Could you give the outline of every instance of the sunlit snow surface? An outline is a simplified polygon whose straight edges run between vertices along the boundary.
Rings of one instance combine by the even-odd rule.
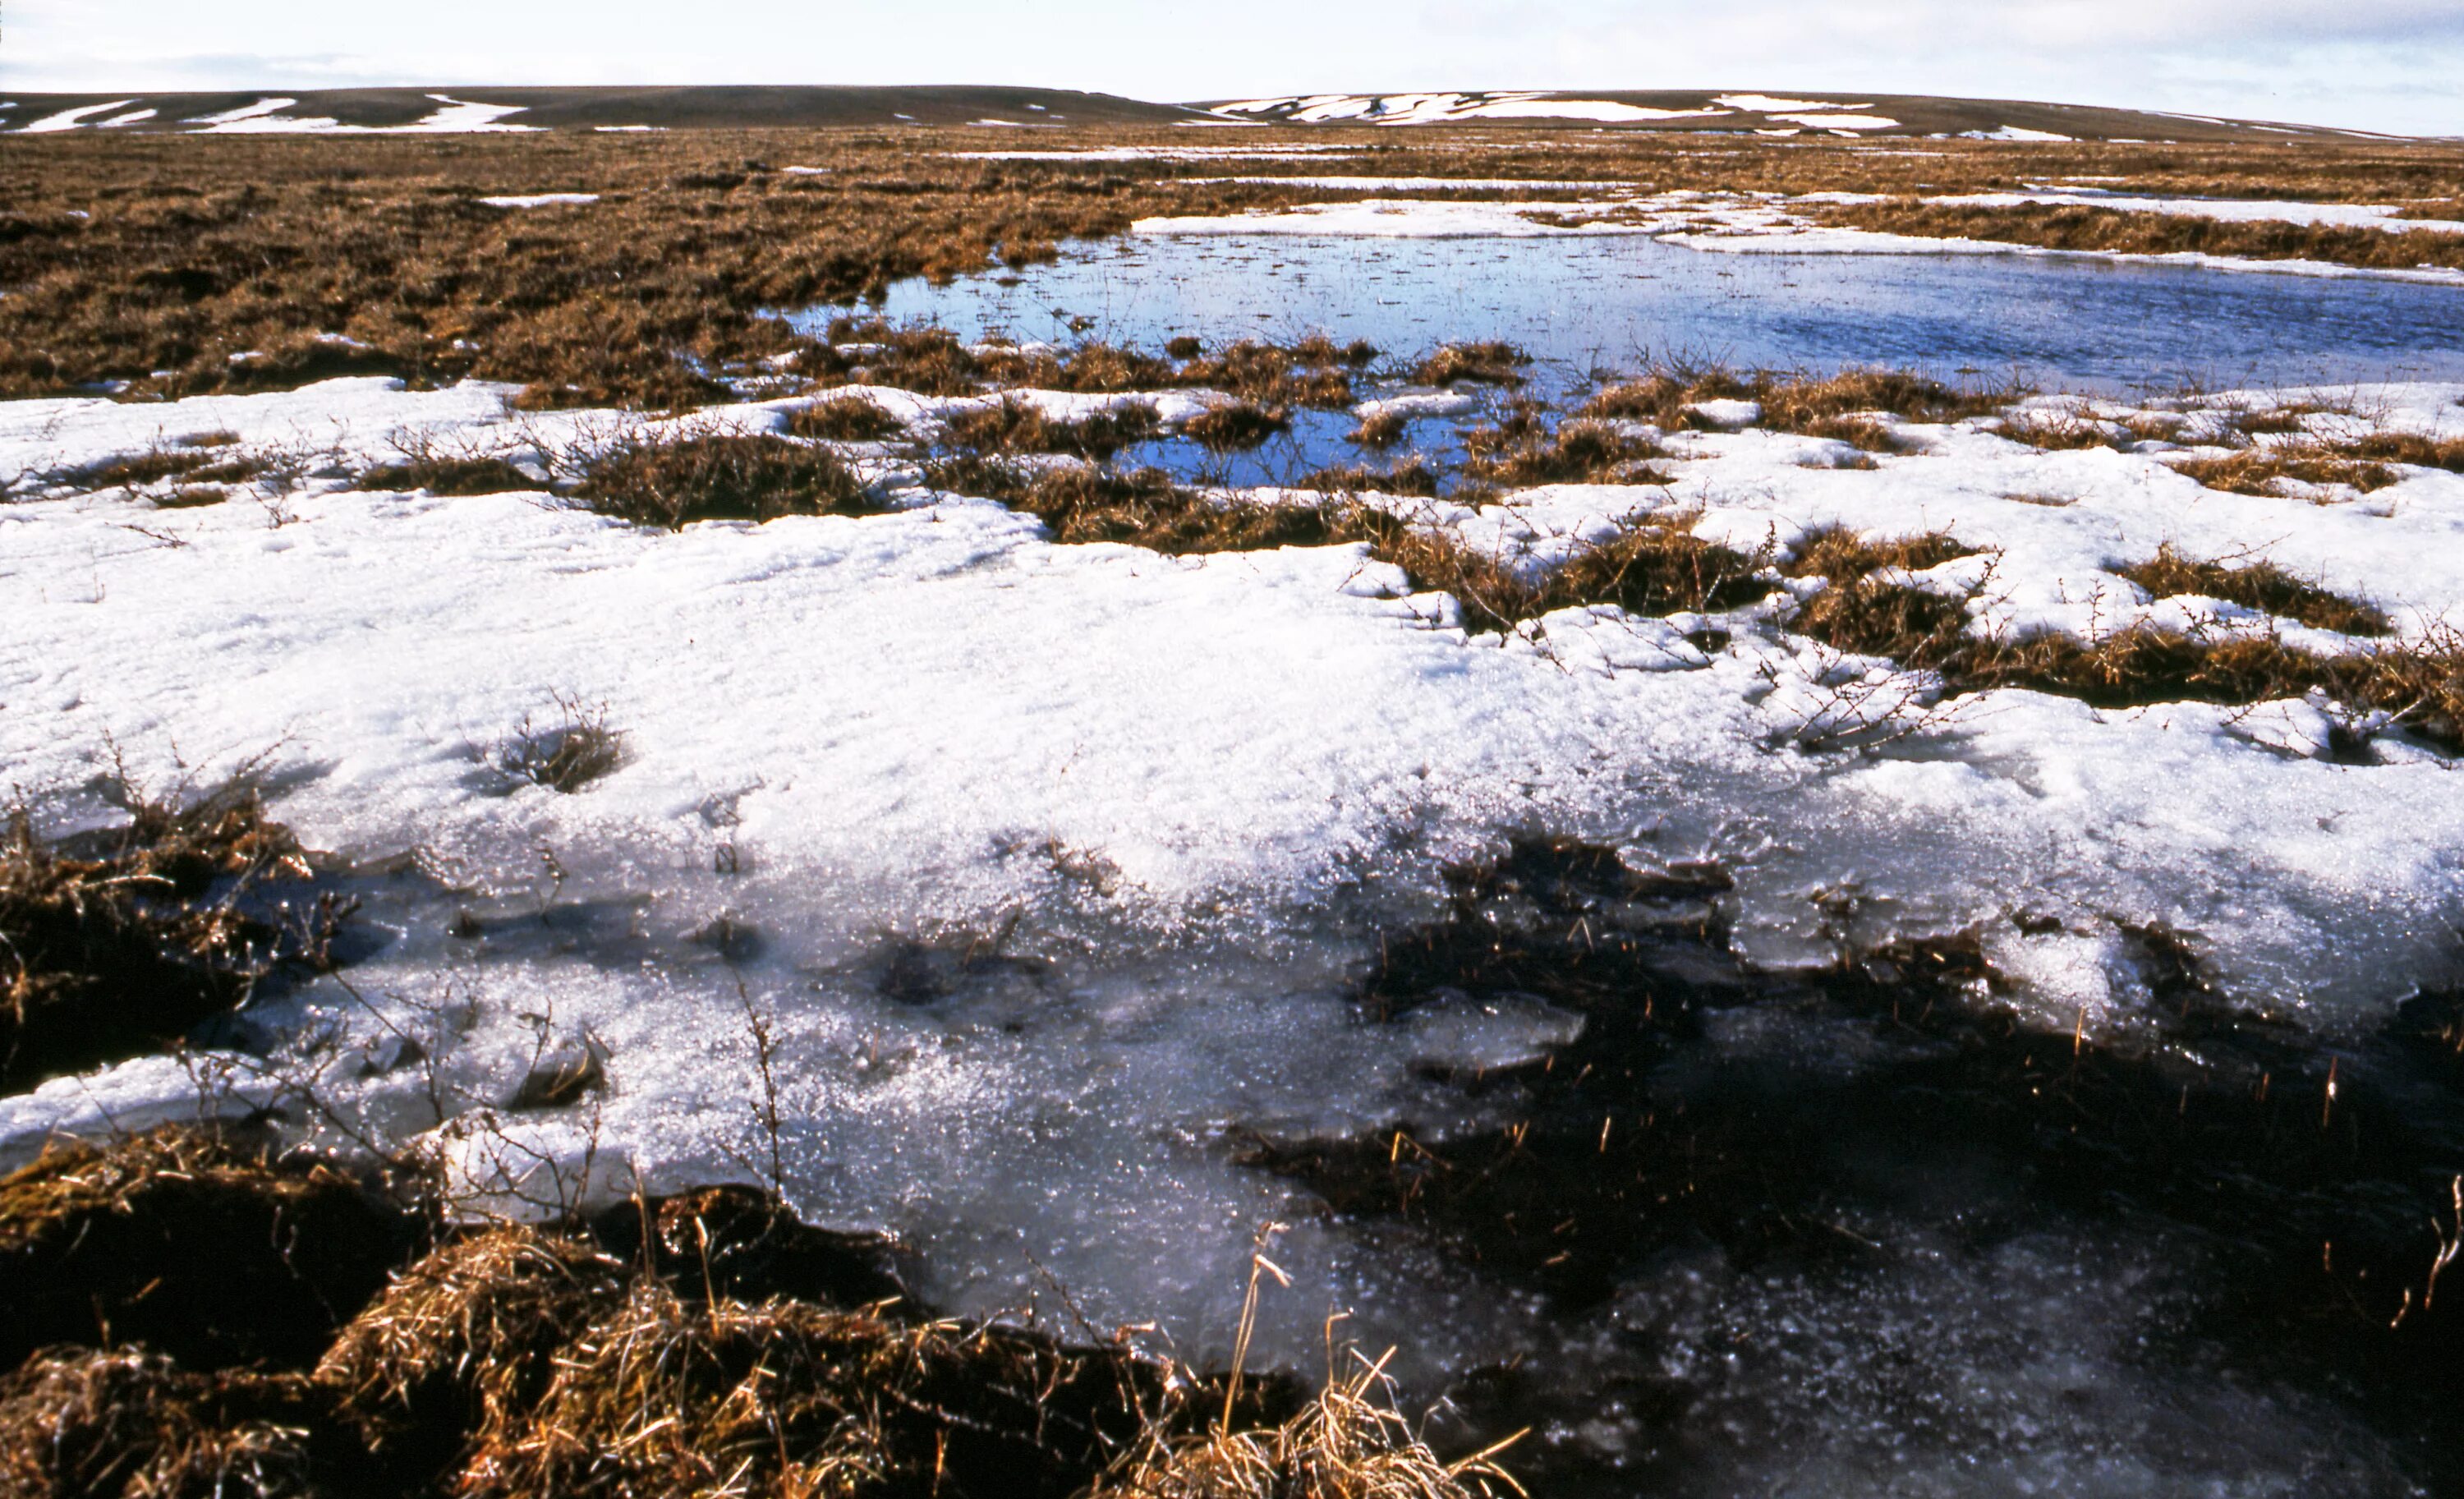
[[[317,1095],[339,1130],[426,1141],[493,1204],[770,1174],[755,1031],[771,1031],[782,1184],[808,1217],[899,1233],[926,1298],[957,1313],[1023,1307],[1060,1284],[1097,1326],[1155,1321],[1185,1354],[1221,1359],[1258,1223],[1287,1221],[1261,1356],[1310,1368],[1330,1307],[1422,1383],[1517,1356],[1622,1379],[1622,1335],[1641,1329],[1699,1402],[1700,1491],[2400,1492],[2375,1442],[2323,1402],[2145,1366],[2141,1352],[2200,1250],[2171,1235],[2050,1224],[1983,1254],[1933,1242],[1934,1218],[1844,1223],[1894,1256],[1845,1286],[1695,1256],[1638,1275],[1598,1320],[1563,1324],[1397,1225],[1317,1218],[1290,1183],[1236,1162],[1243,1147],[1504,1128],[1501,1099],[1446,1081],[1555,1053],[1581,1026],[1546,1003],[1439,1002],[1381,1025],[1347,997],[1380,936],[1436,913],[1442,867],[1529,831],[1604,841],[1639,867],[1715,861],[1737,954],[1764,970],[1810,969],[1898,937],[1973,932],[2034,1025],[2127,1036],[2154,998],[2127,933],[2181,933],[2223,1000],[2331,1040],[2371,1029],[2414,988],[2449,978],[2464,895],[2464,803],[2452,762],[2391,736],[2367,764],[2331,758],[2318,704],[2104,711],[2016,691],[1932,705],[1921,686],[1789,636],[1772,603],[1712,621],[1569,609],[1505,637],[1463,634],[1453,606],[1349,546],[1177,559],[1112,545],[1053,546],[1032,518],[927,489],[884,449],[849,447],[895,512],[648,532],[536,494],[457,498],[361,493],[343,476],[189,511],[64,486],[0,507],[0,761],[52,827],[106,816],[91,787],[115,766],[163,791],[253,766],[301,840],[351,862],[362,940],[346,972],[258,1006],[230,1048],[126,1064],[0,1102],[0,1141],[20,1156],[44,1135]],[[1668,435],[1682,477],[1670,487],[1552,486],[1485,508],[1395,499],[1397,511],[1541,568],[1634,514],[1689,514],[1699,533],[1781,556],[1811,527],[1951,535],[1997,554],[1983,597],[2001,623],[2092,633],[2143,616],[2254,629],[2268,622],[2197,600],[2152,605],[2110,569],[2169,543],[2195,557],[2265,558],[2381,606],[2415,636],[2464,606],[2464,475],[2418,470],[2369,496],[2206,492],[2147,452],[2035,452],[1971,423],[1904,430],[1912,450],[1859,469],[1842,445],[1750,430]],[[509,415],[503,388],[341,381],[284,394],[135,406],[82,399],[0,406],[0,473],[39,475],[211,431],[356,473],[418,436],[525,462],[634,421],[612,412]],[[515,783],[492,766],[503,744],[578,701],[624,733],[621,768],[573,796]],[[2464,436],[2464,385],[2407,382],[2324,391],[2348,428]],[[605,1097],[561,1113],[494,1113],[537,1058],[602,1056]],[[1552,1437],[1613,1457],[1638,1437],[1607,1407]],[[1373,397],[1424,422],[1463,417],[1463,400],[1390,386]],[[683,427],[777,429],[791,400],[702,412]],[[955,402],[871,390],[921,432]],[[2301,395],[2262,389],[2209,398],[2218,410]],[[1749,1015],[1713,1047],[1755,1055]],[[1210,398],[1177,391],[1157,404],[1176,422]],[[1058,414],[1118,399],[1044,396]],[[1792,1416],[1815,1389],[1836,1421]]]

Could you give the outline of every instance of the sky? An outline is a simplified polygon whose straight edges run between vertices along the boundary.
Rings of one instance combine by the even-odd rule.
[[[8,0],[0,23],[0,92],[501,83],[1007,83],[1087,89],[1163,100],[1428,89],[1734,89],[1934,94],[2112,105],[2425,134],[2464,135],[2464,0],[1245,0],[1238,6],[1162,0],[718,0],[682,7],[670,0]]]

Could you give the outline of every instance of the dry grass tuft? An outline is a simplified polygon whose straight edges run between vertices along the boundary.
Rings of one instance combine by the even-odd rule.
[[[2329,446],[2297,441],[2251,448],[2218,456],[2188,458],[2172,461],[2173,469],[2209,488],[2256,496],[2279,494],[2279,481],[2288,479],[2310,486],[2345,485],[2365,493],[2394,485],[2404,476],[2381,463],[2365,460]]]
[[[1577,413],[1586,417],[1643,421],[1670,430],[1709,426],[1690,406],[1713,400],[1751,400],[1763,408],[1756,425],[1769,430],[1840,440],[1866,452],[1896,452],[1901,442],[1871,413],[1884,413],[1911,421],[1941,423],[1990,413],[2016,397],[2016,390],[1961,390],[1915,372],[1888,369],[1854,369],[1824,377],[1670,366],[1600,391]]]
[[[1155,407],[1140,402],[1089,414],[1070,422],[1052,417],[1035,404],[1006,396],[997,404],[957,411],[945,418],[946,445],[975,455],[1063,454],[1099,462],[1109,459],[1122,448],[1153,438],[1161,429]]]
[[[2293,647],[2268,634],[2185,633],[2143,625],[2088,640],[2053,632],[2020,637],[1976,635],[1969,628],[1968,597],[1925,590],[1874,576],[1888,567],[1927,567],[1968,552],[1945,537],[1872,545],[1836,531],[1808,540],[1791,572],[1829,577],[1832,585],[1802,603],[1791,628],[1836,649],[1937,673],[1950,695],[2006,687],[2028,688],[2114,709],[2189,701],[2239,706],[2320,694],[2357,714],[2380,716],[2451,753],[2464,752],[2464,633],[2443,629],[2418,641],[2329,656]],[[2217,581],[2217,573],[2253,572],[2171,561],[2154,575],[2164,580],[2197,579],[2354,624],[2369,623],[2365,608],[2276,574]]]
[[[649,1280],[556,1355],[551,1383],[535,1407],[482,1422],[455,1491],[465,1496],[736,1494],[1068,1494],[1136,1429],[1131,1361],[1118,1352],[1066,1353],[1040,1336],[996,1328],[892,1321],[879,1312],[834,1310],[793,1301],[688,1303],[662,1283]]]
[[[1039,517],[1061,543],[1119,542],[1173,554],[1269,549],[1288,545],[1322,545],[1340,539],[1324,512],[1311,506],[1264,504],[1207,496],[1179,486],[1164,471],[1149,468],[1125,473],[1090,467],[1028,469],[997,461],[961,457],[928,467],[928,481],[936,488],[986,497]]]
[[[719,519],[765,521],[792,515],[857,515],[877,513],[859,479],[838,457],[822,448],[769,435],[722,434],[663,441],[646,437],[627,438],[594,457],[573,494],[593,511],[638,523],[674,529],[695,521]]]
[[[872,442],[891,440],[904,434],[904,423],[873,401],[852,396],[824,400],[793,411],[787,419],[787,430],[793,436],[810,439]]]
[[[587,704],[576,696],[559,694],[556,698],[557,718],[542,725],[527,717],[495,758],[496,767],[508,776],[568,795],[614,771],[623,761],[623,734],[608,725],[605,704]]]
[[[2409,269],[2426,265],[2464,270],[2464,237],[2427,230],[2393,231],[2325,224],[2228,221],[2201,216],[2127,211],[2083,206],[1977,207],[1896,199],[1881,203],[1825,206],[1815,214],[1823,223],[1922,237],[1984,239],[2057,249],[2160,254],[2189,253],[2255,259],[2310,259],[2375,269]]]
[[[286,964],[323,965],[328,941],[348,911],[310,897],[310,867],[287,830],[268,820],[253,789],[235,784],[186,804],[135,800],[121,828],[57,842],[40,840],[22,807],[0,826],[0,1086],[13,1091],[54,1075],[176,1041],[195,1025],[244,1001],[258,981]]]
[[[557,1351],[623,1302],[627,1282],[624,1265],[583,1243],[530,1229],[506,1227],[486,1231],[439,1247],[411,1266],[343,1329],[317,1365],[317,1378],[341,1391],[353,1405],[388,1424],[385,1445],[448,1444],[471,1428],[515,1424],[547,1389]]]
[[[2004,438],[2044,452],[2105,448],[2125,452],[2140,441],[2172,439],[2179,426],[2143,413],[2119,421],[2106,421],[2079,411],[2033,410],[2003,416],[1994,423],[1994,430]]]
[[[1408,431],[1409,418],[1398,411],[1382,411],[1362,419],[1347,436],[1347,440],[1358,446],[1375,450],[1385,450],[1403,440]]]
[[[1234,1430],[1228,1422],[1177,1440],[1156,1428],[1146,1444],[1094,1489],[1094,1499],[1472,1499],[1523,1489],[1492,1461],[1507,1443],[1451,1464],[1443,1462],[1394,1406],[1381,1362],[1366,1363],[1337,1380],[1287,1422],[1263,1430]]]
[[[1415,365],[1411,377],[1419,384],[1443,388],[1458,381],[1510,386],[1522,384],[1522,368],[1531,363],[1529,356],[1516,346],[1499,341],[1445,344]]]
[[[1541,408],[1519,402],[1498,424],[1465,431],[1463,441],[1469,456],[1463,473],[1477,483],[1514,487],[1556,483],[1665,483],[1665,472],[1644,466],[1667,453],[1650,438],[1628,433],[1610,424],[1587,419],[1568,420],[1551,430]]]
[[[374,492],[426,491],[441,496],[455,496],[539,490],[544,486],[504,459],[474,456],[453,457],[420,455],[372,469],[358,476],[358,488]]]
[[[2362,636],[2385,636],[2393,628],[2386,615],[2374,606],[2343,597],[2299,579],[2273,563],[2262,562],[2234,566],[2188,559],[2167,544],[2148,562],[2112,569],[2160,598],[2195,595],[2236,604],[2315,628]]]
[[[1288,413],[1280,408],[1263,407],[1249,401],[1238,400],[1210,407],[1182,423],[1181,433],[1211,452],[1223,452],[1254,449],[1273,435],[1289,430]]]
[[[21,1499],[265,1499],[383,1492],[358,1433],[339,1412],[333,1391],[298,1376],[230,1372],[208,1376],[184,1371],[168,1358],[140,1350],[84,1352],[61,1349],[37,1356],[0,1380],[0,1488]]]
[[[416,1217],[359,1179],[313,1159],[279,1156],[265,1138],[227,1132],[166,1129],[129,1138],[107,1150],[80,1143],[58,1146],[0,1182],[0,1368],[12,1366],[45,1344],[106,1347],[138,1340],[201,1369],[267,1361],[294,1368],[312,1364],[339,1326],[373,1296],[417,1238]]]
[[[1770,585],[1759,579],[1762,560],[1699,540],[1677,519],[1632,525],[1608,541],[1585,548],[1562,563],[1544,569],[1526,568],[1467,544],[1448,531],[1419,525],[1364,506],[1346,511],[1338,527],[1348,535],[1371,541],[1373,556],[1403,568],[1417,590],[1449,592],[1463,606],[1464,628],[1474,633],[1501,631],[1555,610],[1584,605],[1614,604],[1639,617],[1732,607],[1767,595]]]
[[[1303,478],[1296,487],[1333,496],[1377,494],[1433,498],[1439,496],[1442,477],[1426,460],[1418,457],[1381,470],[1359,466],[1331,467],[1318,470]]]

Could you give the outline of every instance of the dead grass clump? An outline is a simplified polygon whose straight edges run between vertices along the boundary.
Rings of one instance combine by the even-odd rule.
[[[2040,452],[2074,451],[2101,448],[2126,452],[2140,441],[2170,439],[2177,429],[2143,415],[2121,421],[2109,421],[2077,410],[2028,410],[2000,417],[1993,425],[1993,430],[2004,438]]]
[[[363,473],[357,481],[361,489],[373,492],[427,491],[440,496],[460,496],[542,489],[541,483],[502,458],[473,456],[410,456],[401,462],[383,465]]]
[[[1664,472],[1643,466],[1668,454],[1654,441],[1602,422],[1579,419],[1567,421],[1551,430],[1540,408],[1521,403],[1496,425],[1465,431],[1463,441],[1469,456],[1463,473],[1477,482],[1505,486],[1524,486],[1554,483],[1666,482]]]
[[[226,502],[230,496],[229,491],[218,486],[183,486],[152,497],[154,508],[172,510],[204,508]]]
[[[1340,539],[1320,507],[1261,503],[1208,496],[1179,486],[1164,471],[1149,468],[1125,473],[1091,467],[1031,470],[1000,462],[962,458],[930,466],[927,480],[936,488],[987,497],[1039,517],[1060,543],[1120,542],[1176,555],[1325,544]]]
[[[136,453],[123,454],[55,474],[54,481],[71,488],[91,492],[112,489],[136,489],[169,479],[186,478],[221,461],[210,452],[156,448]]]
[[[856,396],[825,400],[793,411],[787,419],[787,431],[795,437],[839,441],[879,442],[899,437],[905,430],[902,422],[876,403]]]
[[[909,389],[927,394],[947,396],[973,393],[981,387],[985,374],[982,365],[951,331],[935,327],[898,328],[878,320],[839,319],[829,326],[830,344],[817,347],[806,361],[806,372],[825,385],[853,382]]]
[[[1259,406],[1252,402],[1238,400],[1210,407],[1186,420],[1181,427],[1182,434],[1212,452],[1221,452],[1253,449],[1271,436],[1289,430],[1289,416],[1283,408]]]
[[[1464,628],[1473,633],[1501,631],[1557,609],[1585,605],[1613,604],[1638,616],[1652,617],[1678,611],[1729,608],[1766,595],[1770,586],[1757,577],[1762,561],[1698,539],[1677,522],[1639,524],[1555,565],[1543,568],[1523,565],[1464,543],[1451,532],[1415,524],[1366,507],[1355,507],[1344,515],[1340,528],[1347,535],[1371,541],[1375,557],[1403,568],[1417,590],[1448,592],[1463,606]]]
[[[2237,604],[2308,626],[2361,636],[2385,636],[2393,627],[2383,612],[2369,605],[2345,598],[2297,578],[2273,563],[2262,562],[2232,566],[2219,562],[2191,561],[2166,544],[2152,560],[2112,570],[2146,589],[2155,599],[2194,595]]]
[[[875,1312],[832,1310],[795,1301],[687,1303],[662,1283],[637,1282],[623,1304],[559,1352],[551,1383],[534,1409],[481,1425],[455,1491],[466,1496],[618,1495],[726,1492],[752,1494],[1068,1494],[1139,1429],[1131,1359],[1118,1351],[1065,1352],[1042,1337],[991,1326],[895,1322]]]
[[[1358,446],[1377,450],[1389,448],[1403,440],[1408,431],[1409,418],[1400,412],[1389,410],[1375,413],[1362,419],[1347,436],[1347,440]]]
[[[38,838],[22,807],[0,826],[0,1088],[14,1091],[49,1077],[175,1042],[199,1023],[244,1001],[257,982],[286,964],[323,965],[331,937],[348,911],[308,898],[311,870],[289,831],[269,820],[253,789],[234,784],[186,804],[136,800],[122,827],[52,843]]]
[[[373,1297],[418,1236],[416,1216],[363,1181],[314,1159],[280,1156],[264,1136],[200,1129],[163,1129],[100,1148],[81,1143],[59,1145],[0,1182],[0,1367],[12,1366],[47,1344],[107,1348],[137,1340],[203,1370],[261,1361],[298,1369],[313,1364],[338,1327]]]
[[[861,481],[839,458],[825,449],[769,435],[721,434],[665,441],[638,437],[622,443],[592,459],[573,495],[593,511],[638,523],[674,529],[699,520],[729,519],[765,521],[792,515],[854,515],[874,513]]]
[[[1380,470],[1360,466],[1331,467],[1318,470],[1302,479],[1297,487],[1311,490],[1330,496],[1378,494],[1432,498],[1439,496],[1441,485],[1441,474],[1426,460],[1417,458]]]
[[[2343,485],[2367,493],[2398,483],[2402,476],[2381,463],[2365,460],[2326,445],[2298,442],[2255,447],[2217,456],[2176,459],[2171,467],[2209,488],[2255,496],[2277,495],[2279,481],[2288,479],[2310,486]]]
[[[1597,392],[1578,412],[1585,417],[1648,422],[1669,430],[1713,425],[1690,407],[1714,400],[1752,401],[1762,408],[1755,425],[1768,430],[1840,440],[1866,452],[1894,452],[1902,445],[1887,426],[1874,419],[1875,412],[1925,423],[1941,423],[1990,413],[2015,398],[2016,391],[1962,390],[1910,370],[1855,369],[1821,377],[1757,372],[1743,375],[1717,367],[1670,366]]]
[[[2464,438],[2434,439],[2409,432],[2380,430],[2337,446],[2358,459],[2464,473]]]
[[[145,1351],[80,1352],[62,1349],[47,1353],[0,1378],[0,1488],[22,1499],[267,1499],[385,1491],[356,1428],[341,1412],[331,1390],[299,1376],[231,1371],[206,1376],[182,1370],[171,1360]]]
[[[319,1379],[337,1388],[378,1427],[380,1449],[407,1454],[425,1449],[439,1466],[471,1428],[516,1424],[548,1388],[556,1353],[622,1303],[627,1280],[623,1264],[581,1242],[527,1228],[499,1227],[445,1245],[413,1264],[345,1327],[316,1367]]]
[[[2363,268],[2406,269],[2426,266],[2464,269],[2464,237],[2427,230],[2393,231],[2340,225],[2223,220],[2200,216],[2124,211],[2093,207],[2028,205],[2003,208],[1937,204],[1905,197],[1880,203],[1824,206],[1815,212],[1819,222],[1921,237],[1987,239],[2057,249],[2159,254],[2193,253],[2243,258],[2320,260]]]
[[[1177,383],[1173,364],[1153,356],[1101,342],[1076,344],[1065,357],[1046,351],[1026,352],[992,351],[980,356],[987,376],[1003,385],[1087,393],[1107,393],[1155,388]]]
[[[1213,355],[1190,359],[1171,378],[1175,386],[1218,389],[1243,401],[1269,407],[1298,407],[1320,409],[1342,409],[1353,403],[1353,388],[1344,351],[1320,338],[1287,347],[1251,341],[1237,342]]]
[[[1361,1362],[1287,1422],[1265,1429],[1234,1429],[1228,1420],[1177,1439],[1160,1427],[1151,1428],[1149,1440],[1093,1489],[1097,1499],[1473,1499],[1524,1490],[1491,1460],[1514,1439],[1451,1464],[1442,1461],[1395,1407],[1391,1388],[1384,1383],[1383,1362]]]
[[[609,726],[605,706],[560,694],[556,699],[557,717],[552,722],[539,723],[527,716],[512,738],[494,756],[497,768],[508,776],[561,793],[570,794],[616,770],[623,761],[623,734]]]
[[[2186,632],[2143,625],[2089,640],[2054,632],[2018,637],[1979,635],[1969,628],[1969,597],[1925,589],[1877,576],[1886,567],[1925,567],[1966,553],[1948,539],[1927,538],[1876,547],[1838,532],[1803,542],[1793,573],[1831,578],[1831,585],[1802,603],[1791,628],[1836,649],[1937,673],[1949,696],[2011,686],[2036,690],[2116,710],[2182,701],[2245,705],[2319,694],[2386,726],[2405,728],[2450,753],[2464,752],[2464,634],[2442,630],[2422,641],[2328,656],[2291,646],[2270,634]],[[2328,611],[2361,606],[2334,598],[2297,604],[2281,581],[2265,577],[2219,584],[2360,624],[2366,618]],[[2213,578],[2194,563],[2189,572],[2162,572],[2159,577]]]
[[[1087,414],[1073,421],[1055,418],[1035,403],[1006,397],[997,403],[954,412],[944,418],[947,445],[979,455],[1023,454],[1063,454],[1096,461],[1107,460],[1122,448],[1153,438],[1161,429],[1155,407],[1140,402]]]
[[[1513,345],[1499,341],[1445,344],[1422,360],[1412,371],[1412,378],[1419,384],[1443,388],[1458,381],[1510,386],[1522,384],[1522,368],[1531,364],[1529,356]]]

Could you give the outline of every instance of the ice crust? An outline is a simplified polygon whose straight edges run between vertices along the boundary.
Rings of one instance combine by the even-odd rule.
[[[0,1101],[0,1147],[21,1154],[47,1132],[177,1115],[219,1089],[234,1107],[275,1102],[310,1075],[331,1107],[388,1135],[421,1136],[495,1205],[764,1173],[749,1009],[776,1027],[788,1195],[817,1220],[894,1228],[920,1248],[935,1303],[965,1312],[1013,1306],[1047,1266],[1101,1321],[1160,1319],[1199,1345],[1229,1329],[1254,1223],[1301,1212],[1288,1188],[1232,1164],[1227,1139],[1347,1139],[1403,1123],[1426,1136],[1501,1122],[1432,1076],[1513,1065],[1565,1045],[1576,1021],[1543,1005],[1439,1005],[1381,1026],[1344,998],[1377,932],[1434,913],[1441,866],[1527,830],[1618,844],[1638,865],[1710,857],[1731,872],[1734,945],[1759,966],[1816,965],[1900,937],[1972,932],[2039,1025],[2125,1029],[2152,999],[2124,930],[2178,931],[2223,997],[2330,1035],[2373,1024],[2416,985],[2448,977],[2464,892],[2464,803],[2451,763],[2390,740],[2378,764],[2330,759],[2318,704],[2100,711],[2021,691],[1933,704],[1925,682],[1815,649],[1779,627],[1777,602],[1712,620],[1569,608],[1504,636],[1465,637],[1455,606],[1350,546],[1174,559],[1117,545],[1053,546],[1031,518],[918,484],[876,447],[848,447],[893,512],[643,531],[533,495],[361,494],[342,476],[201,509],[158,512],[139,494],[52,489],[0,508],[0,761],[55,827],[105,815],[85,788],[118,761],[146,787],[206,783],[252,761],[304,842],[357,861],[379,953],[252,1016],[263,1047],[140,1061]],[[2211,601],[2149,602],[2108,569],[2169,543],[2195,557],[2266,558],[2379,605],[2417,634],[2464,601],[2464,476],[2422,471],[2370,496],[2239,496],[2202,490],[2150,452],[2036,452],[1970,424],[1903,429],[1913,450],[1858,469],[1841,444],[1758,430],[1666,434],[1680,477],[1670,486],[1553,485],[1484,507],[1390,497],[1396,510],[1540,570],[1639,513],[1687,515],[1698,533],[1778,559],[1817,525],[1888,537],[1940,529],[1993,552],[1911,580],[1980,592],[1983,623],[2092,632],[2145,616],[2230,630],[2267,624]],[[336,474],[385,460],[414,434],[522,461],[633,421],[613,413],[508,414],[505,387],[359,381],[150,406],[62,399],[0,406],[0,473],[44,474],[209,431],[319,454]],[[1415,1369],[1445,1373],[1522,1345],[1529,1317],[1381,1230],[1309,1223],[1278,1254],[1304,1290],[1270,1307],[1265,1356],[1306,1365],[1327,1303],[1365,1309],[1362,1336],[1410,1339]],[[600,705],[625,738],[620,769],[570,797],[509,781],[495,752],[562,700]],[[611,1089],[586,1114],[494,1113],[543,1047],[603,1054]],[[2334,391],[2360,414],[2309,419],[2456,435],[2464,386]],[[798,401],[701,412],[666,428],[777,429]],[[862,393],[919,427],[986,399]],[[1023,396],[1063,416],[1141,396]],[[396,1029],[429,1036],[424,1064],[383,1051]],[[2214,402],[2263,406],[2317,392],[2235,392]],[[1169,421],[1208,398],[1158,393]]]

